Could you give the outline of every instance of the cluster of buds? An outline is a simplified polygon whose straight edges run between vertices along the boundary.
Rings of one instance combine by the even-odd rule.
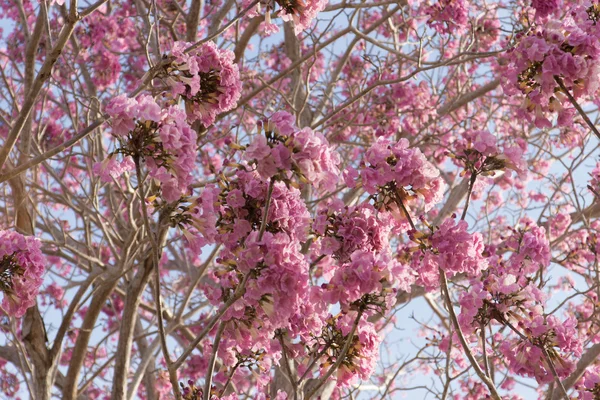
[[[182,396],[184,400],[203,400],[203,389],[196,386],[192,380],[188,380],[188,384],[186,387],[181,381],[179,384],[181,388]]]

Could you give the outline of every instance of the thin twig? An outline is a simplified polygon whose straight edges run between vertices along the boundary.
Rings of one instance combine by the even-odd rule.
[[[140,164],[140,155],[134,157],[137,178],[144,225],[151,241],[153,261],[153,266],[155,277],[154,287],[154,292],[156,311],[158,319],[158,329],[162,352],[166,362],[170,380],[176,399],[179,400],[181,396],[177,378],[176,370],[172,368],[172,362],[169,353],[166,340],[166,334],[164,328],[163,314],[161,302],[160,287],[159,261],[160,261],[157,239],[151,229],[145,198],[143,186],[143,182]]]
[[[470,198],[472,194],[472,192],[477,176],[476,172],[472,172],[469,180],[469,184],[465,205],[461,218],[462,221],[466,218],[467,212],[470,202]]]
[[[274,179],[271,179],[268,189],[265,207],[258,238],[259,243],[261,241],[265,231],[267,223],[269,210],[271,201],[274,184]]]
[[[478,376],[488,388],[494,400],[502,400],[496,389],[493,383],[485,374],[475,359],[462,332],[449,295],[447,280],[445,272],[440,267],[439,269],[441,288],[442,294],[445,300],[448,311],[456,333],[466,355]]]
[[[285,345],[283,338],[283,333],[280,333],[278,336],[279,341],[282,348],[282,354],[283,362],[285,365],[285,369],[289,380],[293,388],[294,394],[294,400],[298,400],[298,389],[296,380],[293,375],[289,362]]]
[[[220,342],[223,332],[227,324],[227,321],[223,322],[223,320],[219,325],[219,327],[216,333],[213,345],[213,351],[208,366],[205,382],[203,397],[204,400],[209,400],[211,396],[210,395],[210,391],[212,384],[212,377],[214,370],[215,365]]]
[[[564,396],[565,400],[570,400],[570,398],[566,389],[559,377],[554,365],[545,347],[541,346],[537,346],[540,347],[548,364],[558,386],[561,390]]]
[[[555,81],[557,82],[561,89],[566,95],[571,103],[576,109],[580,115],[596,136],[600,139],[600,133],[588,116],[587,114],[581,107],[564,84],[561,78],[557,76],[554,76]]]

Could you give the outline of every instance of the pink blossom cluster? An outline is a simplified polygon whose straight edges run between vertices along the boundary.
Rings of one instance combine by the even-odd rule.
[[[168,73],[166,80],[171,87],[172,94],[180,96],[184,99],[190,122],[199,121],[205,127],[212,125],[219,114],[231,110],[236,106],[241,94],[242,84],[240,79],[238,66],[234,62],[234,53],[229,50],[219,49],[214,42],[207,42],[190,51],[185,52],[193,43],[181,42],[175,42],[170,53],[175,58],[167,69]]]
[[[539,227],[531,220],[524,218],[520,222],[523,227],[516,229],[510,229],[512,234],[506,238],[500,246],[500,249],[507,250],[512,252],[506,264],[507,270],[515,274],[530,274],[535,272],[540,268],[549,267],[551,258],[550,245],[544,227]]]
[[[220,354],[225,362],[234,365],[237,361],[236,355],[252,358],[256,348],[272,349],[260,359],[261,365],[267,369],[272,362],[278,362],[281,354],[278,341],[273,339],[277,332],[285,331],[291,337],[309,337],[320,332],[321,322],[326,316],[326,309],[320,297],[320,287],[311,287],[308,274],[309,265],[305,256],[300,252],[301,242],[308,232],[310,217],[298,189],[286,186],[283,182],[264,181],[256,171],[247,171],[242,168],[232,177],[220,182],[221,188],[207,187],[191,209],[192,215],[192,224],[204,243],[212,241],[224,246],[218,257],[219,268],[208,275],[217,284],[204,287],[208,299],[216,304],[220,304],[233,294],[242,283],[239,277],[247,275],[242,297],[224,314],[224,320],[229,321],[224,337],[228,344],[226,353]],[[201,232],[203,226],[210,226],[209,220],[214,221],[215,232]],[[269,203],[267,218],[263,223],[267,203]]]
[[[412,253],[411,267],[417,274],[417,284],[424,286],[428,290],[433,290],[439,287],[440,283],[439,269],[442,269],[449,278],[459,274],[465,274],[468,278],[477,276],[488,267],[488,261],[482,254],[484,249],[483,238],[479,232],[471,234],[467,231],[468,225],[466,221],[461,220],[457,223],[454,219],[450,218],[444,221],[437,230],[433,231],[430,236],[413,233],[413,240],[419,244]]]
[[[525,278],[509,274],[502,274],[503,266],[496,267],[479,282],[472,282],[471,288],[460,297],[461,312],[459,320],[465,333],[472,333],[493,321],[508,327],[503,337],[495,338],[502,342],[500,349],[513,371],[518,375],[532,377],[541,382],[550,382],[553,378],[550,365],[551,361],[561,377],[567,376],[575,368],[569,357],[581,355],[582,344],[577,334],[576,320],[572,318],[560,322],[555,316],[543,316],[543,304],[546,298],[539,289]]]
[[[458,28],[463,28],[468,25],[469,2],[464,0],[438,0],[437,3],[429,7],[426,11],[429,16],[428,24],[440,33],[447,34],[454,32]]]
[[[496,170],[516,171],[522,177],[526,171],[526,164],[523,157],[524,153],[520,146],[506,143],[501,151],[498,145],[496,137],[486,130],[466,130],[460,139],[455,142],[455,157],[461,161],[467,170],[471,173],[486,175],[493,175]]]
[[[536,17],[541,18],[545,18],[551,15],[557,11],[560,6],[560,0],[532,0],[531,5],[536,11]]]
[[[598,62],[600,54],[600,32],[597,22],[600,12],[600,7],[594,3],[585,2],[572,6],[563,18],[549,19],[535,26],[525,35],[519,38],[516,47],[508,52],[509,65],[503,76],[503,88],[506,94],[511,96],[521,92],[525,96],[523,117],[534,120],[538,128],[553,126],[549,118],[554,113],[558,113],[558,125],[563,126],[570,126],[576,111],[558,81],[562,82],[574,99],[585,98],[596,95],[599,85],[600,63]],[[546,15],[552,10],[556,9],[552,0],[550,8],[538,6],[538,13]],[[534,5],[543,2],[534,2]]]
[[[331,280],[322,286],[325,290],[324,296],[325,300],[332,304],[340,303],[344,310],[354,303],[359,301],[369,306],[374,312],[383,312],[390,309],[395,303],[395,294],[398,289],[410,292],[410,284],[414,282],[410,269],[396,260],[387,252],[380,253],[362,250],[358,250],[351,255],[351,259],[337,268]]]
[[[354,252],[360,250],[376,252],[384,252],[389,246],[389,236],[395,221],[390,214],[385,212],[377,212],[373,206],[367,203],[351,207],[345,207],[341,201],[332,201],[317,214],[312,227],[314,232],[321,237],[320,242],[321,246],[320,252],[325,255],[330,256],[342,262],[348,261]]]
[[[221,243],[231,250],[239,247],[251,232],[260,230],[265,209],[269,183],[263,180],[256,171],[248,171],[238,169],[233,179],[222,182],[222,189],[212,185],[207,186],[197,198],[190,199],[191,205],[186,207],[183,214],[177,217],[194,252],[200,253],[202,246],[211,243]],[[301,240],[308,232],[310,217],[305,203],[301,199],[299,190],[293,187],[288,187],[282,182],[274,182],[273,185],[265,230],[272,233],[283,232],[295,240]]]
[[[491,266],[481,276],[471,278],[471,288],[462,294],[460,299],[461,311],[459,318],[464,333],[471,334],[493,322],[507,327],[503,335],[495,338],[502,341],[500,348],[510,367],[516,374],[534,378],[542,384],[553,380],[552,368],[555,368],[560,377],[566,377],[575,367],[569,358],[581,356],[582,342],[578,335],[577,321],[570,316],[563,321],[554,316],[544,314],[545,295],[530,277],[539,269],[550,264],[550,251],[544,228],[538,227],[528,220],[522,220],[523,229],[512,229],[510,234],[500,246],[487,250],[496,253],[490,257]],[[508,252],[509,256],[505,258],[500,257]]]
[[[338,200],[334,200],[320,210],[313,223],[313,231],[319,238],[319,253],[324,257],[329,256],[333,258],[317,264],[322,266],[323,278],[330,280],[323,284],[325,300],[332,304],[340,303],[343,309],[360,300],[364,304],[368,304],[375,310],[387,310],[393,305],[393,295],[399,289],[410,291],[410,286],[414,281],[414,277],[407,267],[401,264],[391,256],[389,238],[392,231],[398,224],[391,214],[386,212],[377,212],[372,205],[365,203],[351,207],[346,207]]]
[[[351,167],[345,171],[345,183],[350,187],[356,187],[356,178],[360,176],[362,184],[366,191],[373,195],[377,193],[384,197],[385,206],[397,207],[392,204],[407,200],[411,202],[418,197],[423,198],[426,212],[442,200],[445,184],[441,178],[439,171],[425,156],[418,148],[410,148],[408,140],[404,138],[395,143],[380,137],[366,152],[358,171]]]
[[[24,315],[27,309],[36,304],[36,298],[43,281],[43,276],[46,266],[46,261],[41,251],[39,239],[28,236],[24,236],[14,231],[1,230],[0,235],[0,289],[3,293],[2,310],[10,316],[19,317]]]
[[[504,340],[500,346],[500,350],[505,357],[512,371],[520,376],[533,377],[540,383],[547,383],[554,380],[552,368],[556,370],[557,375],[561,378],[568,376],[575,368],[574,363],[568,360],[566,356],[580,357],[582,349],[582,345],[577,335],[576,320],[572,318],[562,321],[552,315],[545,318],[541,316],[524,320],[517,329],[521,330],[524,336],[514,340]]]
[[[599,194],[600,194],[600,162],[597,162],[595,167],[590,173],[591,179],[589,185],[590,186],[592,191],[594,191]]]
[[[297,35],[308,28],[309,28],[312,22],[316,17],[318,13],[322,11],[326,6],[328,2],[327,0],[276,0],[281,8],[280,14],[283,21],[294,21],[294,31]]]
[[[162,197],[168,202],[173,202],[185,195],[192,180],[192,173],[195,167],[197,133],[186,122],[186,113],[177,106],[172,106],[162,109],[150,95],[142,95],[133,99],[122,95],[113,99],[106,108],[106,113],[112,117],[113,134],[119,139],[121,146],[116,152],[110,155],[101,163],[95,165],[95,170],[105,182],[134,167],[132,159],[138,158],[144,160],[149,171],[149,175],[161,185]],[[116,153],[124,155],[121,162],[116,161]]]
[[[394,295],[398,289],[409,290],[414,278],[411,271],[392,257],[388,237],[394,224],[390,215],[384,212],[379,215],[372,206],[366,204],[349,209],[344,208],[337,202],[322,212],[319,223],[313,223],[313,229],[321,231],[321,240],[334,239],[330,246],[337,246],[338,264],[326,259],[320,262],[328,265],[328,274],[321,276],[322,285],[311,283],[309,258],[301,253],[302,243],[309,232],[311,218],[299,190],[280,181],[264,180],[259,173],[242,164],[232,177],[222,178],[218,186],[208,186],[190,206],[182,225],[190,224],[187,235],[198,251],[198,244],[215,243],[223,245],[217,260],[219,267],[207,273],[211,283],[203,287],[208,300],[218,306],[242,290],[240,297],[224,314],[223,320],[227,322],[219,355],[225,366],[233,367],[242,359],[255,360],[263,369],[281,361],[283,350],[289,358],[310,360],[332,334],[338,344],[320,355],[323,369],[335,361],[357,317],[356,309],[361,308],[363,317],[359,320],[356,335],[344,362],[337,372],[337,384],[344,387],[357,378],[366,379],[375,369],[379,340],[373,325],[365,320],[368,316],[390,309],[395,301]],[[329,314],[329,306],[339,304],[340,312],[334,317]],[[297,366],[300,373],[306,372],[307,362]],[[204,231],[213,222],[217,231]],[[243,373],[239,372],[233,381],[243,380]],[[263,223],[268,202],[268,213]],[[314,249],[324,249],[322,244]],[[197,368],[204,369],[202,362]]]
[[[264,341],[266,347],[277,329],[286,329],[291,337],[318,332],[318,325],[311,328],[307,333],[304,329],[302,309],[309,304],[310,292],[308,274],[308,264],[305,258],[300,252],[300,246],[298,242],[290,240],[289,236],[284,233],[265,233],[260,241],[258,232],[253,232],[246,240],[245,248],[238,251],[240,255],[224,250],[220,255],[220,260],[223,265],[235,264],[240,272],[256,274],[256,278],[248,281],[243,298],[225,314],[225,318],[232,320],[230,334],[250,338],[254,336],[254,341],[244,341],[237,344],[240,351],[247,350],[255,346],[257,340]],[[235,281],[235,277],[225,273],[219,280],[227,287],[232,284],[223,281]],[[257,337],[260,330],[260,339]]]
[[[357,325],[354,339],[339,368],[336,372],[337,381],[339,386],[347,386],[359,379],[368,380],[375,370],[378,356],[381,339],[376,330],[374,325],[364,319],[360,319]],[[345,314],[339,314],[328,319],[326,329],[326,336],[333,337],[340,336],[341,342],[345,341],[356,323],[357,317],[357,312],[350,312]],[[340,355],[340,348],[334,349],[326,351],[321,360],[321,374],[325,374],[330,366],[335,363]],[[322,351],[324,344],[317,339],[318,349]]]
[[[264,34],[269,35],[279,32],[279,27],[271,21],[271,13],[275,8],[275,2],[279,7],[276,16],[280,16],[282,20],[288,22],[293,20],[294,33],[297,35],[309,28],[319,12],[323,11],[328,3],[326,0],[275,0],[266,2],[266,7],[264,11],[265,15],[265,19],[262,27]],[[261,3],[261,7],[257,6],[247,15],[250,17],[255,17],[261,12],[261,8],[264,3]],[[245,0],[241,3],[246,7],[253,3],[249,0]]]
[[[578,400],[593,400],[597,399],[600,395],[600,366],[592,366],[586,370],[586,371],[579,386],[578,396]]]
[[[333,192],[338,181],[339,173],[338,166],[340,162],[339,154],[329,144],[326,138],[319,132],[313,131],[309,126],[299,130],[295,125],[293,116],[286,112],[280,111],[272,115],[263,125],[264,135],[257,135],[245,150],[244,158],[250,162],[255,163],[260,176],[266,179],[279,175],[283,179],[290,179],[292,174],[298,177],[302,183],[309,183],[317,188]]]

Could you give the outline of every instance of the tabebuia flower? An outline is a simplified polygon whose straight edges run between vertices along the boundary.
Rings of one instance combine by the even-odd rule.
[[[558,126],[570,126],[576,111],[558,81],[558,79],[575,99],[585,99],[595,95],[599,86],[600,63],[598,62],[600,54],[599,27],[597,23],[600,16],[600,6],[596,3],[585,2],[571,6],[560,20],[550,19],[528,30],[527,34],[517,37],[517,45],[508,52],[508,67],[504,73],[503,88],[505,93],[512,96],[520,93],[525,96],[522,115],[529,120],[534,121],[538,128],[552,127],[551,119],[553,113],[558,113]],[[546,15],[551,10],[539,6],[536,13]],[[542,3],[550,3],[554,9],[555,1],[534,2],[534,7]]]
[[[533,318],[523,319],[520,324],[512,329],[520,333],[517,339],[503,341],[500,348],[510,367],[516,374],[534,378],[540,383],[547,383],[554,380],[552,368],[556,370],[557,375],[561,378],[568,376],[575,369],[575,364],[567,358],[571,356],[580,357],[582,350],[582,343],[578,338],[575,319],[571,317],[562,322],[552,315],[546,317],[539,315]]]
[[[471,278],[469,290],[461,294],[459,302],[461,307],[461,313],[458,317],[464,332],[469,334],[491,323],[507,326],[517,329],[523,327],[524,321],[539,316],[543,315],[543,307],[546,297],[536,284],[522,274],[513,274],[508,271],[505,263],[501,260],[496,259],[496,263],[491,266],[478,277]]]
[[[324,9],[328,2],[327,0],[276,0],[277,3],[281,8],[280,14],[283,21],[294,21],[294,30],[297,35],[304,30],[308,28],[316,17],[318,13]]]
[[[267,1],[262,1],[252,11],[248,13],[249,17],[257,16],[264,8],[265,21],[263,27],[266,34],[276,33],[280,30],[276,25],[272,23],[271,16],[272,11],[276,11],[276,15],[280,17],[284,21],[293,21],[294,31],[296,35],[309,28],[319,12],[323,11],[329,1],[326,0],[271,0]],[[252,0],[244,0],[242,4],[246,7],[252,4]]]
[[[501,248],[512,251],[512,253],[506,264],[507,270],[515,273],[528,274],[536,272],[540,268],[548,267],[550,265],[551,255],[549,242],[544,228],[538,226],[531,220],[525,218],[520,221],[521,226],[511,230],[513,234],[506,238]]]
[[[313,223],[313,230],[319,237],[320,249],[322,253],[342,262],[347,262],[355,251],[363,251],[384,252],[389,246],[389,237],[394,225],[392,216],[386,212],[378,212],[372,205],[365,203],[358,206],[347,207],[340,201],[332,201],[328,206],[319,211]]]
[[[172,46],[171,54],[174,59],[166,68],[165,77],[167,84],[171,87],[172,95],[181,96],[185,102],[188,117],[190,122],[198,121],[205,127],[212,125],[219,114],[231,110],[235,107],[240,96],[242,86],[238,66],[234,62],[234,53],[229,50],[219,49],[214,42],[207,42],[186,53],[185,50],[193,44],[179,41]]]
[[[321,355],[320,361],[321,375],[325,374],[331,366],[337,362],[347,341],[350,340],[350,345],[336,373],[337,386],[346,387],[359,380],[368,380],[375,370],[378,358],[381,340],[373,324],[362,318],[357,321],[357,311],[343,313],[328,318],[321,335],[314,338],[316,351]],[[349,336],[355,324],[357,328],[351,341]],[[298,370],[302,372],[305,367],[301,365]]]
[[[380,137],[366,152],[358,172],[349,167],[345,174],[345,181],[348,186],[353,187],[357,184],[355,180],[360,175],[362,184],[366,191],[374,197],[377,209],[390,211],[395,214],[402,215],[401,205],[406,207],[421,198],[426,212],[442,200],[445,186],[438,169],[432,164],[418,148],[410,148],[408,140],[404,138],[395,143]]]
[[[578,400],[597,400],[600,396],[600,366],[593,365],[587,369],[579,386],[578,396]]]
[[[526,170],[526,166],[523,156],[523,151],[519,145],[504,144],[502,151],[498,146],[496,137],[486,130],[469,130],[464,133],[460,139],[455,142],[455,149],[452,157],[461,162],[465,167],[464,173],[486,176],[493,176],[496,171],[505,171],[508,173],[512,170],[521,176],[525,174]]]
[[[301,251],[300,243],[283,232],[276,233],[266,232],[261,237],[258,231],[253,231],[245,240],[243,245],[232,251],[228,249],[221,251],[217,260],[219,267],[208,275],[217,285],[208,285],[204,288],[208,299],[215,304],[220,304],[230,298],[240,285],[245,284],[243,294],[237,302],[224,314],[223,319],[228,322],[223,336],[234,351],[252,358],[254,362],[266,368],[270,366],[271,358],[278,354],[281,349],[273,349],[266,354],[255,354],[256,349],[271,349],[274,336],[285,332],[291,339],[299,336],[308,337],[319,332],[326,308],[321,306],[318,297],[317,288],[310,286],[308,273],[309,265]],[[247,276],[246,282],[242,284],[242,276]],[[231,358],[231,368],[235,363],[235,358]]]
[[[484,247],[482,235],[478,232],[472,234],[467,231],[468,226],[467,222],[462,220],[456,223],[454,219],[450,218],[444,221],[439,228],[428,235],[415,232],[410,235],[419,246],[409,249],[412,253],[412,259],[411,266],[417,274],[417,284],[423,285],[428,291],[439,287],[439,268],[443,270],[449,278],[459,274],[464,274],[468,277],[478,276],[489,264],[483,253]]]
[[[191,182],[193,172],[195,168],[196,146],[197,134],[188,124],[185,111],[176,106],[172,106],[162,109],[150,95],[142,95],[132,99],[122,95],[113,99],[106,108],[107,115],[111,116],[113,133],[119,142],[119,147],[113,153],[109,154],[106,160],[94,166],[94,170],[106,181],[122,172],[133,168],[134,164],[132,160],[139,159],[144,161],[150,175],[161,187],[162,196],[166,202],[176,201],[183,195],[187,193],[187,189]],[[122,161],[116,161],[117,154],[123,155]]]
[[[336,269],[333,277],[328,283],[323,285],[325,291],[324,298],[332,304],[340,303],[344,310],[358,304],[362,305],[371,313],[383,313],[395,304],[395,294],[398,289],[410,292],[410,286],[414,281],[414,277],[408,267],[401,264],[386,251],[381,253],[359,250],[352,254],[351,259]]]
[[[536,17],[543,18],[547,17],[552,14],[559,9],[560,4],[560,0],[532,0],[531,5],[536,11]]]
[[[244,158],[255,165],[262,178],[269,178],[277,176],[277,179],[288,181],[295,175],[302,183],[309,183],[317,188],[329,191],[334,190],[339,176],[339,170],[340,156],[329,144],[326,138],[319,132],[314,131],[310,128],[298,129],[295,125],[293,115],[282,111],[274,114],[262,123],[264,134],[257,135],[245,150]]]
[[[34,237],[22,235],[14,231],[1,230],[0,235],[0,290],[3,294],[2,310],[10,316],[19,317],[23,316],[28,308],[32,307],[36,302],[36,297],[43,281],[42,277],[45,271],[46,261],[40,249],[40,241]]]
[[[457,28],[465,28],[468,24],[469,3],[464,0],[438,0],[438,2],[427,9],[427,13],[430,17],[428,22],[437,32],[446,34],[455,32]]]

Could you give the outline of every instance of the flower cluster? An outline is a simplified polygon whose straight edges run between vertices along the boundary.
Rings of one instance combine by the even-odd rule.
[[[567,376],[574,370],[575,364],[564,358],[564,353],[577,357],[581,355],[581,343],[577,338],[576,322],[573,318],[562,322],[553,316],[544,317],[537,316],[533,318],[523,320],[515,330],[520,331],[522,335],[514,341],[508,340],[503,341],[500,348],[510,367],[516,374],[534,378],[540,383],[548,383],[555,379],[551,370],[554,368],[561,379]]]
[[[265,19],[263,29],[267,35],[278,32],[279,28],[271,21],[271,13],[275,8],[275,2],[279,7],[277,14],[284,21],[294,21],[294,33],[298,35],[303,31],[310,27],[317,14],[323,10],[327,4],[327,0],[277,0],[264,2],[260,4],[266,6],[264,11],[265,15]],[[254,10],[247,15],[251,17],[258,15],[261,9],[257,6]],[[242,3],[246,6],[250,6],[252,1],[246,0]]]
[[[183,231],[195,252],[200,253],[200,248],[206,244],[218,242],[230,249],[235,249],[242,244],[250,233],[261,229],[269,188],[269,182],[262,180],[256,171],[246,171],[240,168],[231,180],[223,177],[219,181],[220,188],[211,185],[205,188],[199,197],[190,200],[190,206],[181,205],[171,217],[173,224],[179,226]],[[283,182],[273,182],[267,219],[263,230],[273,233],[283,232],[295,240],[299,240],[304,237],[308,231],[310,216],[298,189],[286,186]]]
[[[487,268],[488,262],[482,253],[484,249],[483,238],[480,233],[471,234],[467,230],[468,224],[462,220],[456,223],[454,219],[446,219],[437,230],[432,230],[430,236],[413,231],[412,238],[419,246],[408,250],[413,252],[411,266],[418,274],[417,283],[429,290],[439,287],[439,269],[443,269],[449,278],[459,274],[464,274],[468,277],[475,277]]]
[[[455,144],[455,153],[453,156],[463,164],[467,173],[478,175],[492,175],[499,170],[515,170],[519,175],[523,175],[526,170],[526,166],[523,156],[523,150],[517,145],[513,145],[505,144],[502,152],[498,147],[497,138],[488,131],[480,130],[468,130],[463,135]]]
[[[105,181],[133,167],[132,159],[144,160],[149,171],[150,176],[160,183],[163,197],[167,202],[172,202],[178,199],[187,192],[187,187],[190,185],[195,164],[197,133],[187,124],[185,112],[176,106],[171,106],[166,109],[162,110],[152,97],[147,95],[142,95],[134,99],[122,95],[113,99],[106,108],[106,112],[112,117],[113,134],[117,137],[121,145],[115,152],[111,154],[101,163],[96,165],[95,169]],[[120,162],[115,161],[116,154],[122,154],[124,159]]]
[[[581,386],[578,392],[578,400],[597,400],[600,396],[600,366],[592,366],[586,370],[582,380]]]
[[[325,0],[276,0],[282,10],[281,17],[284,21],[294,21],[294,30],[297,35],[304,30],[308,28],[316,17],[318,13],[324,9],[328,2]]]
[[[313,231],[321,237],[320,242],[321,246],[320,250],[322,254],[330,256],[342,262],[348,261],[354,252],[358,250],[380,252],[385,251],[389,246],[389,237],[394,221],[390,214],[385,212],[378,213],[370,203],[352,207],[344,207],[340,201],[335,201],[320,210],[313,223]]]
[[[207,42],[188,52],[184,51],[193,44],[184,42],[175,42],[171,52],[174,59],[166,68],[166,80],[170,86],[174,95],[180,96],[184,99],[190,122],[198,121],[205,127],[212,125],[218,115],[236,107],[242,88],[238,67],[234,62],[234,55],[232,51],[219,49],[214,42]]]
[[[3,230],[0,234],[0,290],[4,295],[2,302],[3,311],[11,316],[20,317],[24,315],[27,309],[33,306],[36,302],[36,297],[43,281],[42,277],[45,271],[46,261],[40,250],[40,241],[32,237],[24,236],[16,232]]]
[[[549,242],[544,228],[538,226],[532,221],[528,219],[523,219],[520,221],[522,226],[516,229],[510,228],[512,234],[506,238],[504,242],[500,245],[501,249],[513,252],[506,263],[507,271],[516,274],[530,274],[535,272],[541,267],[545,267],[549,266],[551,257]]]
[[[321,373],[325,374],[331,366],[337,362],[354,326],[356,326],[356,332],[347,352],[337,372],[337,383],[341,386],[347,386],[357,379],[367,380],[375,370],[381,340],[372,323],[358,317],[356,311],[329,317],[321,335],[315,338],[315,346],[321,356]]]
[[[439,33],[447,34],[451,33],[457,29],[465,27],[468,23],[469,3],[464,0],[439,0],[438,2],[427,9],[427,13],[430,17],[428,23],[432,27]]]
[[[560,0],[532,0],[531,5],[536,11],[536,17],[541,18],[545,18],[549,16],[559,9],[560,5]]]
[[[263,178],[269,178],[279,175],[279,179],[290,180],[292,174],[298,177],[300,181],[328,191],[334,190],[339,174],[338,166],[340,162],[339,154],[330,146],[327,140],[322,134],[307,127],[300,130],[294,125],[294,117],[286,112],[277,112],[262,124],[264,135],[257,135],[247,148],[244,155],[245,159],[256,164],[258,171]]]
[[[596,196],[600,196],[600,162],[597,162],[595,167],[590,173],[591,178],[589,186],[588,186]]]
[[[340,303],[343,309],[359,303],[368,310],[377,313],[381,313],[391,309],[395,302],[394,295],[398,289],[410,291],[410,285],[414,280],[408,268],[394,259],[386,252],[381,253],[359,250],[352,254],[351,259],[335,270],[335,273],[329,283],[322,285],[325,290],[324,298],[332,304]]]
[[[481,276],[472,278],[470,290],[462,294],[460,299],[461,311],[459,318],[464,333],[471,334],[493,322],[507,328],[499,348],[511,368],[516,374],[535,378],[539,383],[547,383],[554,379],[551,368],[555,368],[560,377],[565,377],[573,370],[574,364],[568,360],[570,356],[580,356],[582,349],[582,342],[578,337],[577,322],[572,316],[562,321],[552,315],[545,315],[543,306],[547,298],[530,276],[540,268],[548,266],[550,261],[549,245],[543,228],[535,226],[531,221],[526,220],[522,221],[524,228],[512,229],[511,233],[499,247],[487,249],[496,253],[490,257],[491,265]],[[498,256],[509,252],[509,256],[505,258]]]
[[[600,31],[597,24],[600,14],[600,4],[574,5],[561,20],[550,19],[544,23],[533,27],[527,34],[519,39],[516,47],[509,52],[509,66],[504,75],[503,87],[506,94],[514,95],[520,92],[525,95],[524,107],[528,112],[522,113],[529,118],[533,115],[537,127],[552,127],[549,117],[554,112],[558,112],[558,124],[562,126],[571,126],[575,110],[560,84],[564,86],[575,99],[594,95],[598,89],[599,83],[600,65],[598,61],[600,54]],[[551,11],[547,8],[538,7],[536,12],[546,15]]]
[[[346,184],[350,187],[356,186],[355,179],[360,175],[365,190],[372,195],[379,195],[376,201],[379,209],[387,209],[391,211],[398,211],[398,204],[406,205],[419,197],[423,198],[426,212],[441,201],[445,186],[438,169],[426,159],[425,155],[418,148],[409,148],[409,141],[401,138],[397,143],[393,143],[383,138],[379,138],[366,152],[358,172],[350,167],[346,172],[345,176]]]

